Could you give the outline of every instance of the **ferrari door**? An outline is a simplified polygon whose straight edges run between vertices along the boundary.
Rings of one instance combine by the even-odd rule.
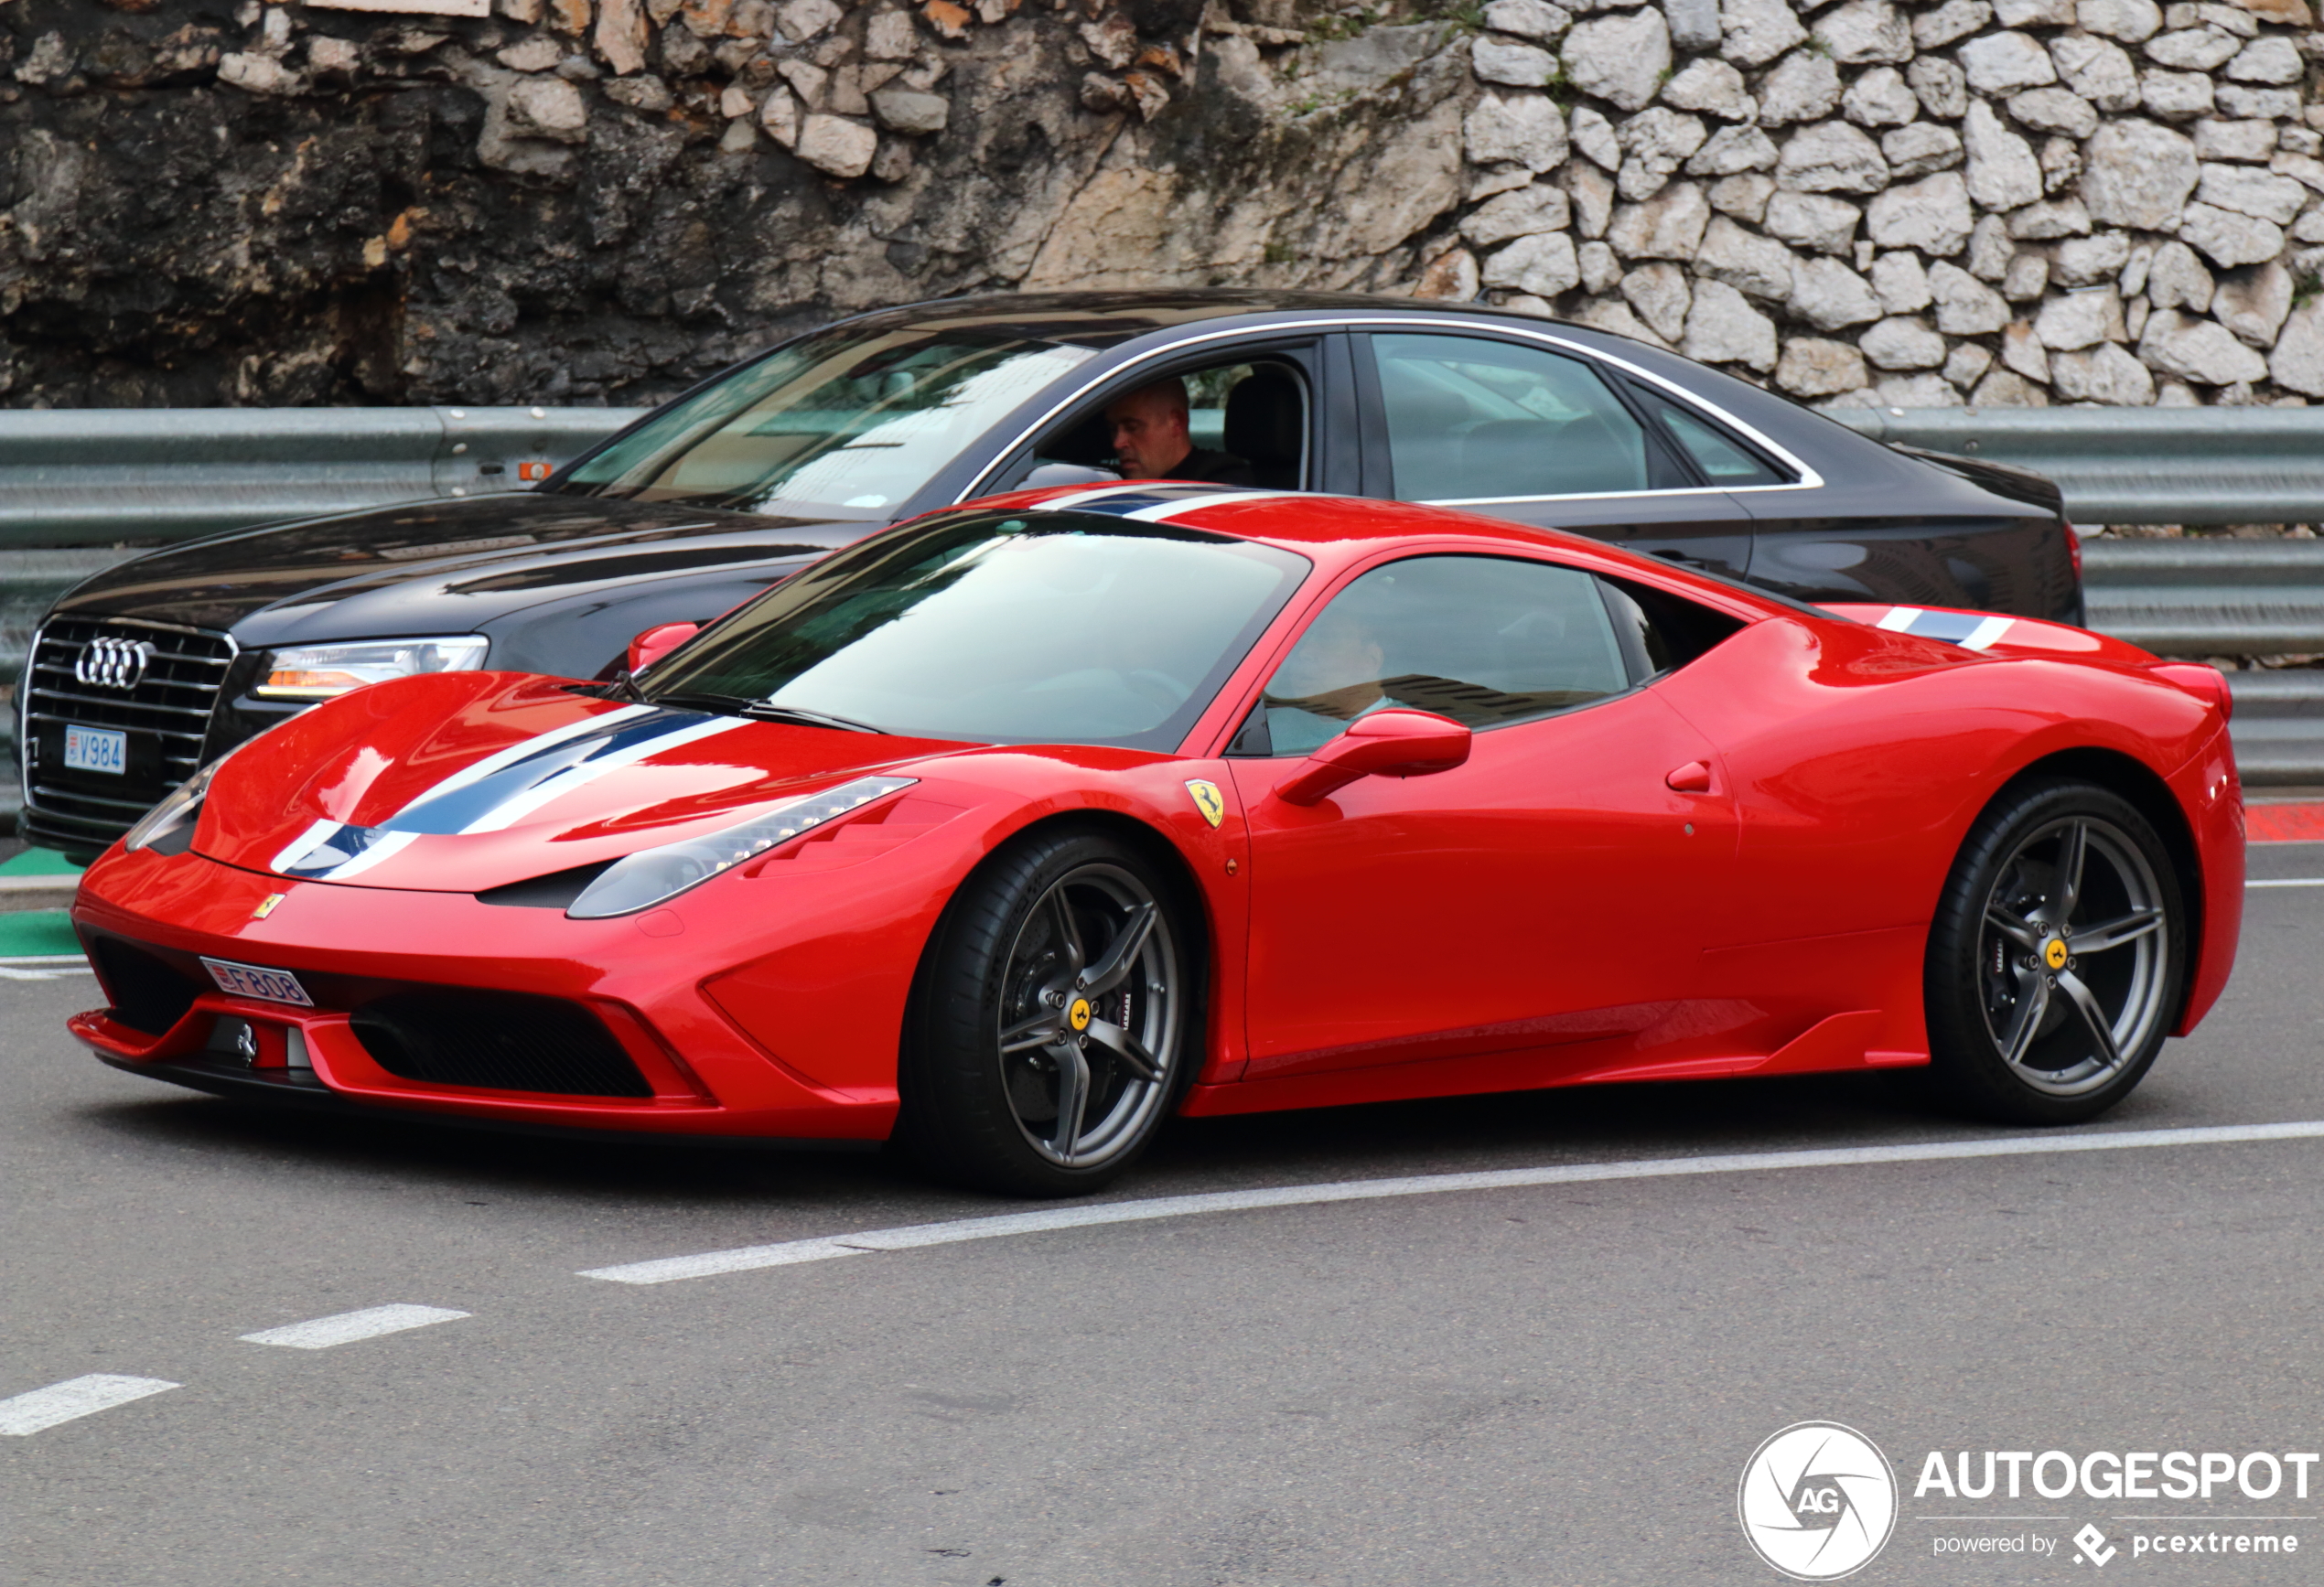
[[[1618,622],[1621,598],[1591,574],[1547,563],[1490,556],[1432,555],[1389,563],[1351,582],[1315,618],[1273,677],[1231,761],[1250,825],[1252,853],[1246,1080],[1540,1048],[1630,1035],[1668,1019],[1695,991],[1704,917],[1727,906],[1736,832],[1711,745],[1638,681],[1649,669]],[[1415,707],[1460,720],[1475,732],[1468,763],[1439,775],[1365,777],[1311,806],[1273,797],[1308,753],[1361,713],[1384,706]]]

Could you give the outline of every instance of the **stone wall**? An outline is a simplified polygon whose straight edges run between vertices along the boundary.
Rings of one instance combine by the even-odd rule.
[[[0,404],[653,401],[772,337],[862,307],[959,292],[1116,286],[1254,285],[1385,291],[1513,303],[1667,345],[1811,401],[1850,404],[2245,402],[2324,397],[2324,46],[2305,0],[2158,5],[2152,0],[1389,0],[1324,10],[1307,0],[345,0],[289,5],[169,0],[0,0]]]
[[[1462,245],[1434,255],[1421,290],[1458,297],[1479,287],[1721,363],[1812,401],[1886,405],[2249,402],[2324,397],[2324,158],[2314,89],[2324,50],[2306,0],[2157,5],[2152,0],[1946,0],[1941,5],[1693,0],[1563,8],[1542,0],[1490,0],[1472,69],[1490,88],[1465,123],[1472,198],[1507,185],[1459,220]],[[1519,122],[1546,129],[1534,147],[1518,150],[1507,130]]]
[[[0,403],[48,405],[656,400],[786,331],[879,305],[979,290],[1228,284],[1398,291],[1418,273],[1417,242],[1462,202],[1461,118],[1477,93],[1459,24],[1385,12],[1302,20],[1288,0],[1242,0],[1238,14],[1187,0],[931,0],[912,10],[877,0],[387,0],[285,5],[145,0],[0,0]]]

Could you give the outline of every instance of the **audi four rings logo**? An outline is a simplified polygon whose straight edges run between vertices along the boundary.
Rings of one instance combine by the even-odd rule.
[[[74,664],[74,677],[84,685],[124,691],[134,690],[156,649],[152,643],[102,636],[90,641],[82,649]]]
[[[1810,1421],[1789,1426],[1766,1441],[1748,1462],[1738,1490],[1738,1515],[1749,1543],[1766,1563],[1783,1574],[1803,1581],[1831,1581],[1855,1572],[1880,1552],[1894,1528],[1898,1499],[1894,1474],[1886,1457],[1863,1435],[1837,1422]]]

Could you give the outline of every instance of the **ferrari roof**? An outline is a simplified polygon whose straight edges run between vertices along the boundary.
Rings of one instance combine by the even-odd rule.
[[[1754,616],[1796,605],[1724,579],[1714,579],[1583,535],[1510,522],[1453,509],[1372,499],[1189,482],[1132,481],[1096,487],[1062,487],[963,504],[963,509],[1001,511],[1071,511],[1180,525],[1312,553],[1336,549],[1350,552],[1404,539],[1458,539],[1501,542],[1530,551],[1555,550],[1601,570],[1639,575],[1734,608],[1747,606]]]

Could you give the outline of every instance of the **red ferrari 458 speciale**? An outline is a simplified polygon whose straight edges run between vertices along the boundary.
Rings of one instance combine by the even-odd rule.
[[[285,723],[203,770],[88,870],[73,914],[110,1003],[71,1030],[116,1067],[228,1094],[627,1132],[898,1142],[941,1173],[1019,1194],[1092,1190],[1128,1165],[1165,1118],[1623,1080],[1924,1067],[1955,1103],[2019,1122],[2086,1121],[2117,1101],[2220,995],[2236,952],[2243,885],[2242,809],[2219,675],[2031,618],[1905,607],[1813,607],[1594,542],[1424,506],[1155,483],[1026,493],[925,516],[835,553],[696,633],[647,635],[614,684],[496,672],[440,672],[361,689]]]

